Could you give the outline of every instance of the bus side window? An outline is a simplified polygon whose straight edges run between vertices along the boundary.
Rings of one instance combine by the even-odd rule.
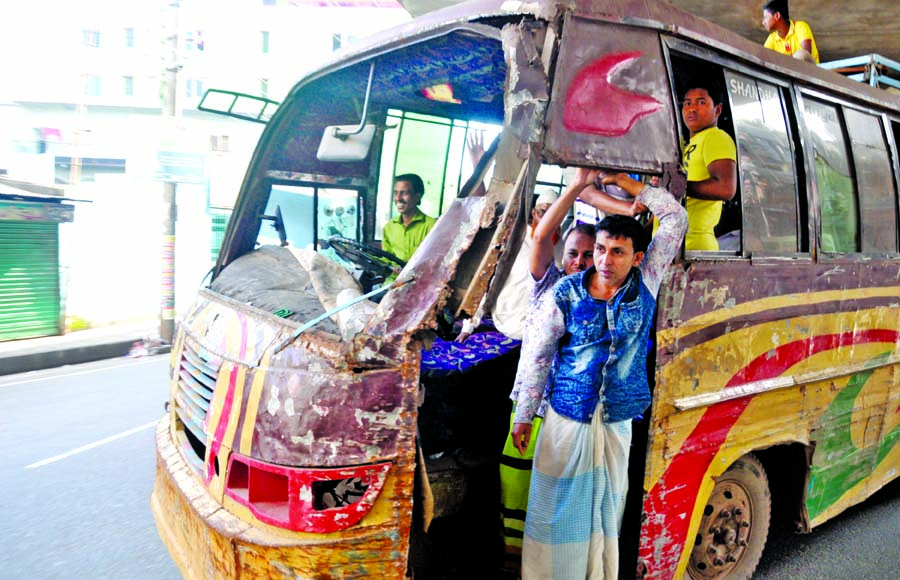
[[[877,116],[845,107],[844,113],[848,131],[859,192],[860,206],[862,253],[897,253],[897,198],[891,171],[891,164],[880,119]]]
[[[847,139],[844,131],[839,107],[806,97],[804,101],[805,124],[812,138],[814,166],[819,195],[819,208],[821,227],[821,246],[823,251],[829,253],[851,253],[859,251],[859,213]]]
[[[748,256],[755,252],[780,253],[793,253],[799,250],[798,229],[799,225],[796,176],[782,93],[776,85],[726,70],[725,74],[728,93],[731,101],[738,154],[740,196],[742,201],[743,231],[743,253]]]
[[[892,165],[895,172],[895,186],[900,189],[900,123],[892,119],[889,122],[890,130],[889,137],[893,137],[891,148],[893,155],[893,161]],[[900,204],[900,191],[897,191],[897,203]],[[897,217],[900,221],[900,211],[897,211]],[[898,243],[900,243],[900,239],[898,239]]]

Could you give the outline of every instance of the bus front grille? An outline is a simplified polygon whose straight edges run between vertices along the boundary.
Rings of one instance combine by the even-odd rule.
[[[179,430],[184,436],[181,442],[185,457],[197,472],[202,472],[206,449],[206,420],[220,367],[222,363],[221,359],[210,355],[192,344],[190,340],[185,340],[178,372],[177,388],[174,403],[176,416],[183,429]]]

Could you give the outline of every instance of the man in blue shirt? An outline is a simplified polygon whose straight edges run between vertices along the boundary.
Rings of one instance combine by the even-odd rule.
[[[591,268],[561,280],[553,289],[553,299],[540,302],[530,327],[535,332],[524,342],[518,372],[524,372],[514,417],[513,442],[521,454],[527,449],[531,435],[531,423],[549,379],[548,397],[549,405],[536,446],[523,545],[523,579],[618,579],[618,539],[627,490],[627,471],[632,419],[644,411],[650,402],[646,365],[647,346],[656,306],[656,295],[667,267],[680,248],[687,226],[687,211],[664,189],[644,185],[625,174],[601,175],[601,184],[616,184],[659,217],[660,226],[649,247],[643,227],[633,217],[610,215],[598,224]]]

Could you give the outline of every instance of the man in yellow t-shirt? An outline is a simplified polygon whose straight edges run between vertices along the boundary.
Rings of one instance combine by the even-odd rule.
[[[735,144],[731,137],[716,126],[722,107],[721,91],[712,82],[701,80],[691,83],[684,94],[682,106],[682,117],[690,133],[690,140],[683,152],[683,162],[687,172],[687,194],[686,207],[689,219],[689,227],[685,240],[685,248],[689,251],[718,251],[719,247],[713,230],[721,217],[723,201],[731,200],[736,193],[737,181]]]
[[[763,6],[763,25],[770,34],[764,44],[765,48],[803,60],[819,64],[819,55],[811,29],[806,22],[789,19],[788,0],[772,0]]]
[[[424,194],[424,182],[418,175],[409,173],[397,176],[394,180],[393,193],[393,199],[398,215],[385,224],[382,233],[382,249],[396,256],[405,262],[409,261],[412,256],[435,224],[436,219],[423,213],[418,207]]]

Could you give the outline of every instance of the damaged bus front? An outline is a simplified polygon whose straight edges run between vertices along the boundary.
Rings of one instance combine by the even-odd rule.
[[[157,476],[151,504],[160,535],[186,578],[366,578],[439,577],[440,556],[421,558],[429,535],[447,515],[466,514],[457,545],[432,545],[455,567],[480,547],[485,555],[457,578],[491,573],[499,564],[497,470],[508,423],[518,344],[498,336],[481,351],[455,349],[432,365],[437,344],[453,344],[455,324],[493,306],[524,240],[536,184],[563,187],[565,171],[573,166],[612,168],[658,179],[676,197],[684,196],[678,98],[691,75],[716,76],[726,89],[719,126],[736,139],[739,192],[723,209],[720,252],[683,252],[663,279],[648,364],[654,402],[635,427],[619,566],[648,578],[750,578],[766,542],[772,494],[785,492],[786,506],[805,532],[868,496],[897,475],[900,462],[898,255],[899,99],[765,49],[662,2],[543,2],[471,2],[435,12],[370,40],[299,83],[269,120],[248,168],[209,287],[202,289],[181,323],[172,349],[169,410],[157,429]],[[428,184],[421,209],[439,220],[406,264],[378,248],[382,227],[390,218],[392,177],[419,172]],[[497,135],[477,166],[465,165],[466,135],[477,128]]]
[[[299,83],[271,119],[252,160],[211,281],[184,317],[172,352],[171,409],[158,428],[159,465],[152,506],[161,535],[186,578],[263,577],[275,570],[316,578],[399,577],[406,575],[411,529],[425,529],[431,517],[453,513],[467,502],[467,491],[496,480],[497,453],[506,429],[517,351],[465,374],[470,394],[451,393],[455,427],[418,424],[425,453],[416,454],[417,418],[435,404],[435,422],[449,415],[437,400],[448,383],[421,370],[422,354],[444,327],[469,316],[498,290],[522,241],[534,186],[544,161],[560,172],[570,154],[583,163],[586,152],[600,150],[596,142],[566,142],[562,122],[582,123],[585,112],[552,123],[551,147],[542,149],[551,88],[550,74],[571,75],[569,67],[555,64],[563,15],[548,3],[513,12],[491,5],[452,9],[412,23]],[[606,164],[659,173],[663,163],[675,164],[677,148],[657,32],[636,29],[629,35],[607,34],[586,51],[572,43],[568,49],[594,59],[614,45],[627,56],[608,63],[601,75],[647,51],[642,81],[648,81],[656,105],[634,110],[632,120],[608,117],[600,139],[617,139],[616,154]],[[441,214],[435,227],[378,303],[361,297],[386,275],[383,253],[372,247],[380,234],[380,215],[391,202],[385,189],[404,163],[413,171],[426,164],[442,194],[425,212]],[[463,184],[461,164],[447,149],[461,150],[459,128],[496,127],[500,132],[471,179]],[[339,240],[330,238],[328,210],[337,200],[355,216]],[[636,127],[624,141],[630,123],[658,109],[657,121]],[[433,148],[434,130],[442,135],[438,163],[421,153]],[[419,490],[423,515],[413,522],[414,488]],[[484,180],[486,195],[469,195]],[[496,524],[496,511],[487,511],[485,521]]]
[[[404,578],[412,528],[425,528],[429,518],[458,510],[468,485],[449,469],[442,479],[436,466],[430,478],[416,445],[418,408],[422,399],[421,354],[448,318],[475,311],[509,242],[524,231],[523,200],[538,170],[537,149],[549,86],[541,54],[554,48],[546,22],[492,8],[483,20],[457,16],[407,26],[299,83],[269,122],[251,162],[209,287],[202,289],[180,325],[171,356],[171,409],[157,429],[158,471],[151,504],[160,534],[186,578],[302,577],[307,578]],[[413,164],[417,148],[429,149],[434,130],[456,144],[458,128],[478,124],[503,128],[472,184],[483,178],[489,161],[493,164],[486,196],[469,196],[474,185],[459,184],[460,164],[440,151],[436,182],[461,191],[431,204],[440,220],[384,296],[361,297],[390,275],[374,243],[380,235],[378,214],[391,199],[378,191],[406,155]],[[423,137],[406,130],[410,144],[398,144],[399,125],[428,128]],[[332,238],[335,206],[343,208],[340,240]],[[420,520],[413,522],[414,487],[425,504]],[[415,485],[418,455],[421,483]],[[519,80],[509,70],[522,66]]]

